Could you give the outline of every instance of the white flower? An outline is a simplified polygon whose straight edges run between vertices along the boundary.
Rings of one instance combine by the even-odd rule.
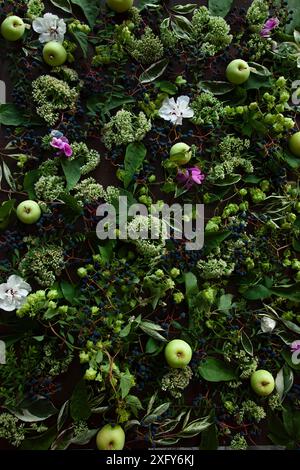
[[[20,277],[16,275],[11,275],[8,279],[6,283],[0,284],[0,309],[7,311],[12,311],[22,306],[27,296],[31,290],[31,286],[27,283]]]
[[[62,43],[64,39],[64,35],[66,32],[66,25],[63,19],[61,19],[56,15],[51,14],[53,13],[47,13],[42,17],[36,18],[32,24],[34,31],[40,34],[39,39],[40,43],[45,43],[53,40]]]
[[[179,96],[175,102],[174,98],[168,98],[164,100],[162,106],[159,110],[159,116],[165,120],[170,121],[175,125],[182,125],[183,118],[190,118],[194,116],[194,112],[189,106],[190,98],[187,96]]]
[[[271,318],[267,316],[263,316],[261,319],[261,329],[263,333],[271,333],[274,329],[276,325],[276,321]]]

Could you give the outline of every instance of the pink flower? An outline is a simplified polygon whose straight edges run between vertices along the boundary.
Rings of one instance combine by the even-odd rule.
[[[291,352],[293,352],[300,351],[300,341],[298,340],[294,341],[291,345]]]
[[[276,18],[271,18],[266,21],[261,31],[260,30],[260,35],[265,38],[269,38],[271,34],[271,31],[279,26],[279,22],[278,18],[274,17]]]
[[[54,136],[51,141],[50,144],[51,146],[60,150],[59,154],[64,152],[65,156],[70,157],[72,154],[73,153],[72,148],[69,143],[68,139],[62,135],[58,137],[56,137]]]
[[[179,172],[178,170],[177,179],[180,183],[183,183],[186,188],[189,189],[195,184],[202,184],[205,178],[204,174],[202,174],[201,170],[197,167],[192,167]]]

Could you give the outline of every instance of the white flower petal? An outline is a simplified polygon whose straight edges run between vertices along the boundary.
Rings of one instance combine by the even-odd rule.
[[[184,110],[182,114],[183,117],[186,118],[192,118],[194,115],[194,111],[190,108],[188,108]]]
[[[177,98],[177,105],[178,105],[180,109],[184,109],[188,107],[190,100],[191,99],[187,96],[183,95]]]
[[[33,21],[32,26],[34,31],[38,33],[42,33],[45,30],[44,21],[42,18],[38,18],[34,20]]]
[[[261,319],[261,328],[262,332],[267,333],[271,333],[274,329],[276,326],[276,321],[271,318],[267,316],[263,316]]]

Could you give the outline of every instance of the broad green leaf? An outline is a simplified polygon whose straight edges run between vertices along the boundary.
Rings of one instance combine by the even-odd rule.
[[[231,233],[228,229],[227,231],[217,232],[205,232],[204,252],[207,254],[211,251],[216,248],[225,240],[231,235]]]
[[[90,406],[88,402],[88,395],[86,386],[85,382],[82,378],[75,387],[70,401],[70,415],[74,421],[85,420],[89,418],[91,414],[91,410]]]
[[[123,400],[127,395],[128,395],[130,390],[135,384],[135,380],[134,376],[130,373],[128,369],[126,371],[121,373],[120,384],[121,396]]]
[[[222,95],[231,92],[235,87],[234,85],[228,82],[222,81],[200,81],[198,85],[201,90],[205,92],[210,92],[214,94],[215,95]]]
[[[88,21],[90,27],[93,28],[96,22],[100,9],[100,4],[99,0],[71,0],[71,4],[77,5],[81,8],[85,16]]]
[[[123,175],[123,180],[125,188],[127,188],[132,180],[134,175],[140,170],[143,162],[146,156],[147,151],[145,147],[141,142],[135,142],[128,145],[126,151],[124,163],[124,167],[125,169]]]
[[[162,59],[149,67],[140,75],[139,79],[141,83],[148,83],[153,81],[160,77],[164,72],[166,69],[168,65],[169,61],[168,59]]]
[[[198,419],[189,424],[177,434],[178,437],[185,438],[190,438],[196,436],[203,431],[211,426],[212,423],[210,422],[208,417],[204,417],[206,418]]]
[[[159,81],[155,83],[155,87],[159,88],[161,91],[170,95],[174,95],[176,94],[178,90],[177,86],[173,83],[168,81]]]
[[[221,360],[211,357],[207,357],[205,360],[201,361],[198,370],[201,376],[206,380],[210,382],[214,382],[227,381],[233,380],[237,378],[235,370],[230,366]]]
[[[211,425],[201,433],[201,441],[200,450],[217,450],[218,446],[218,436],[217,429],[216,425]]]
[[[5,162],[3,161],[2,163],[3,167],[3,171],[4,177],[7,183],[12,190],[16,190],[16,185],[13,177],[9,168]]]
[[[231,9],[233,2],[233,0],[209,0],[208,3],[208,7],[210,11],[213,16],[219,16],[224,17],[228,14]]]
[[[270,297],[272,293],[268,288],[263,285],[258,284],[258,285],[248,288],[243,294],[244,297],[249,300],[257,300],[266,298]]]
[[[56,429],[57,428],[53,427],[49,429],[46,432],[35,437],[25,439],[21,444],[19,448],[21,450],[27,450],[31,451],[36,450],[40,450],[40,451],[49,449],[56,436]]]
[[[174,13],[187,14],[192,13],[197,7],[199,5],[195,4],[187,4],[185,5],[176,5],[171,7],[172,11],[176,12]]]
[[[186,296],[189,297],[190,295],[194,295],[197,291],[198,293],[198,284],[196,276],[193,273],[189,272],[184,274],[185,288]]]
[[[97,433],[98,432],[98,428],[96,429],[89,429],[84,431],[73,437],[72,436],[71,443],[71,444],[84,445],[88,444],[91,440]]]
[[[72,8],[69,0],[51,0],[51,3],[58,8],[59,8],[64,11],[70,13],[72,12]]]
[[[244,350],[251,356],[253,356],[253,346],[251,341],[247,334],[243,331],[241,337],[241,343],[242,345]]]
[[[60,287],[64,297],[70,304],[74,303],[76,291],[75,286],[73,285],[69,282],[65,280],[62,280],[60,284]]]
[[[61,164],[67,183],[67,190],[72,190],[78,182],[80,178],[81,174],[80,170],[81,166],[81,162],[78,159],[70,160],[66,158],[62,158],[61,160]]]
[[[28,171],[25,175],[23,183],[23,187],[24,189],[28,194],[29,199],[31,199],[35,200],[36,196],[34,186],[35,184],[38,180],[40,176],[40,173],[38,169]]]
[[[87,34],[81,31],[78,31],[76,30],[72,32],[73,35],[77,41],[82,51],[84,59],[85,58],[87,58],[88,52],[88,38]]]
[[[253,62],[249,62],[248,64],[251,70],[251,73],[253,73],[260,76],[267,77],[271,76],[272,74],[266,67],[260,64]]]
[[[237,174],[232,174],[228,176],[222,180],[218,180],[214,182],[215,185],[220,186],[228,186],[234,184],[235,184],[241,180],[241,175]]]
[[[232,304],[233,295],[231,294],[223,294],[220,298],[219,300],[218,307],[219,310],[226,312],[231,308]]]
[[[281,400],[283,400],[285,396],[289,391],[293,385],[294,377],[294,375],[292,370],[286,363],[280,370],[277,374],[277,375],[275,380],[276,390]]]
[[[8,126],[19,126],[28,123],[28,119],[24,116],[23,112],[14,105],[14,104],[9,103],[7,104],[1,104],[0,107],[0,124],[2,124]]]
[[[57,410],[54,406],[51,401],[45,398],[40,396],[34,401],[26,399],[19,403],[18,407],[9,409],[9,411],[13,414],[19,419],[24,422],[36,422],[43,421],[53,415],[57,413]]]

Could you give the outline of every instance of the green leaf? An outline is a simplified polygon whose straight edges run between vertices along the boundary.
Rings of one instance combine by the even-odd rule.
[[[168,65],[169,61],[168,59],[163,59],[155,63],[148,68],[140,75],[139,80],[142,83],[147,83],[151,82],[155,80],[163,74],[166,69]]]
[[[226,312],[232,307],[232,303],[233,295],[231,294],[222,294],[219,300],[218,306],[218,310]]]
[[[247,183],[249,183],[256,184],[260,182],[262,178],[255,175],[248,175],[244,177],[243,176],[243,181]]]
[[[91,440],[98,432],[98,428],[96,429],[89,429],[84,431],[73,437],[72,438],[71,440],[71,444],[84,445],[88,444]]]
[[[189,272],[184,274],[185,288],[186,296],[188,297],[192,295],[193,296],[199,290],[198,287],[197,277],[191,272]]]
[[[272,74],[266,67],[260,64],[253,62],[249,62],[248,64],[251,70],[251,73],[253,73],[260,76],[267,77],[271,76]]]
[[[11,199],[1,203],[1,207],[0,205],[0,225],[7,221],[8,220],[13,209],[16,201],[15,199]]]
[[[43,421],[53,415],[57,413],[57,410],[54,406],[51,401],[41,396],[36,399],[37,400],[25,399],[15,408],[8,409],[13,414],[19,419],[24,422],[36,422]]]
[[[190,438],[196,436],[200,433],[206,429],[211,426],[212,423],[210,422],[208,417],[204,417],[206,418],[201,418],[194,421],[190,423],[183,429],[177,435],[177,437],[184,438]]]
[[[81,166],[81,162],[77,159],[72,160],[66,159],[61,159],[61,164],[67,183],[67,190],[72,190],[78,182],[80,178],[81,174],[80,170]]]
[[[209,0],[208,2],[208,6],[209,10],[213,16],[219,16],[224,17],[228,14],[231,9],[233,2],[233,0]]]
[[[69,0],[51,0],[51,3],[58,8],[59,8],[66,12],[71,13],[72,13],[72,8]]]
[[[56,429],[57,428],[53,427],[49,429],[44,433],[36,437],[30,438],[25,439],[21,444],[19,448],[21,450],[27,450],[31,451],[36,450],[48,450],[50,447],[56,436]]]
[[[2,162],[3,166],[3,171],[4,177],[7,183],[12,190],[16,190],[16,185],[10,170],[6,163],[4,161]]]
[[[276,286],[271,289],[271,293],[277,296],[296,302],[300,302],[300,283],[296,283],[296,284],[288,286]]]
[[[241,175],[237,174],[233,174],[229,175],[225,178],[222,180],[215,181],[214,184],[218,186],[228,186],[236,183],[241,180]]]
[[[215,425],[211,425],[206,429],[202,432],[200,450],[217,450],[218,446],[218,441],[217,428]]]
[[[139,171],[146,156],[147,151],[145,147],[141,142],[135,142],[128,145],[126,151],[124,163],[125,170],[123,174],[123,181],[126,189],[132,180],[135,173]]]
[[[82,213],[82,208],[78,203],[76,199],[72,196],[67,194],[63,194],[65,195],[60,196],[60,200],[62,200],[67,205],[68,209],[75,213],[75,214],[79,214],[78,215]]]
[[[234,369],[224,362],[218,359],[211,357],[207,357],[204,361],[200,362],[198,369],[201,376],[206,380],[210,382],[230,381],[236,379],[236,373]]]
[[[171,23],[171,27],[175,36],[180,39],[185,39],[189,40],[190,38],[190,34],[192,31],[192,25],[190,21],[185,17],[180,15],[173,15],[172,18]]]
[[[150,337],[147,341],[145,350],[147,354],[158,355],[156,354],[160,353],[164,346],[161,342],[156,341],[154,338]]]
[[[138,415],[139,410],[143,409],[143,406],[141,402],[137,396],[133,395],[127,395],[125,400],[126,400],[127,405],[130,407],[135,417]]]
[[[20,125],[28,123],[28,119],[24,116],[23,112],[17,108],[14,104],[8,103],[10,104],[1,104],[0,107],[0,124],[2,124],[8,126],[20,126]]]
[[[71,0],[71,4],[77,5],[81,8],[85,16],[88,21],[90,27],[93,28],[96,22],[100,9],[100,4],[99,0]]]
[[[195,4],[187,4],[185,5],[175,5],[171,7],[172,11],[176,12],[174,13],[187,14],[192,13],[197,7],[199,5]]]
[[[251,356],[253,356],[253,346],[251,341],[247,334],[243,331],[242,332],[241,339],[241,343],[245,351]]]
[[[281,400],[282,401],[293,385],[294,377],[294,375],[292,370],[286,363],[280,370],[277,374],[275,381],[276,389],[277,392]]]
[[[255,89],[259,89],[264,87],[269,89],[272,85],[270,78],[268,77],[263,76],[255,74],[250,74],[250,76],[248,80],[243,84],[243,88],[247,90]]]
[[[23,185],[24,190],[28,193],[28,197],[31,199],[35,200],[36,196],[34,186],[35,184],[38,180],[40,176],[40,173],[38,169],[37,169],[27,172],[24,178]]]
[[[235,87],[234,85],[228,82],[222,81],[200,81],[199,83],[199,87],[202,91],[206,92],[210,92],[214,94],[215,95],[222,95],[231,92]]]
[[[67,400],[62,406],[59,412],[57,420],[57,428],[58,432],[60,432],[64,425],[67,419],[69,411],[69,400]]]
[[[248,288],[243,294],[244,297],[249,300],[257,300],[267,298],[271,296],[271,292],[268,288],[263,285],[258,284],[258,285]]]
[[[293,169],[298,169],[300,165],[300,158],[298,158],[290,153],[286,152],[283,153],[284,161]]]
[[[216,248],[225,240],[231,235],[231,233],[228,229],[228,231],[218,232],[205,232],[204,252],[207,254],[211,251]]]
[[[91,409],[88,400],[88,395],[86,385],[84,380],[82,378],[75,387],[70,401],[70,415],[74,421],[82,420],[86,420],[90,417],[91,413]]]
[[[78,43],[82,51],[84,59],[85,58],[87,58],[88,52],[88,38],[87,34],[81,31],[80,31],[74,30],[76,31],[72,31],[73,36],[74,36]]]
[[[131,331],[132,323],[133,322],[129,323],[120,331],[119,336],[121,337],[125,337],[129,335]]]
[[[65,280],[62,280],[60,284],[60,287],[64,297],[69,303],[73,304],[76,299],[76,290],[74,285]]]
[[[126,369],[126,371],[121,373],[120,384],[121,396],[123,400],[128,394],[130,390],[135,384],[135,379],[128,369]]]
[[[291,409],[288,408],[283,410],[283,421],[285,429],[290,437],[296,441],[300,438],[300,412],[299,410]]]
[[[268,436],[274,444],[286,446],[290,441],[290,439],[286,432],[285,428],[282,422],[277,415],[273,415],[269,418],[268,423],[268,428],[271,432]]]
[[[118,96],[111,96],[104,101],[103,100],[103,94],[94,94],[89,97],[86,104],[90,114],[95,115],[99,113],[104,115],[115,109],[127,104],[134,102],[134,99],[131,97],[126,95]]]
[[[159,81],[155,83],[155,87],[161,89],[159,90],[170,95],[174,95],[177,93],[178,89],[176,85],[171,82],[167,81]]]

